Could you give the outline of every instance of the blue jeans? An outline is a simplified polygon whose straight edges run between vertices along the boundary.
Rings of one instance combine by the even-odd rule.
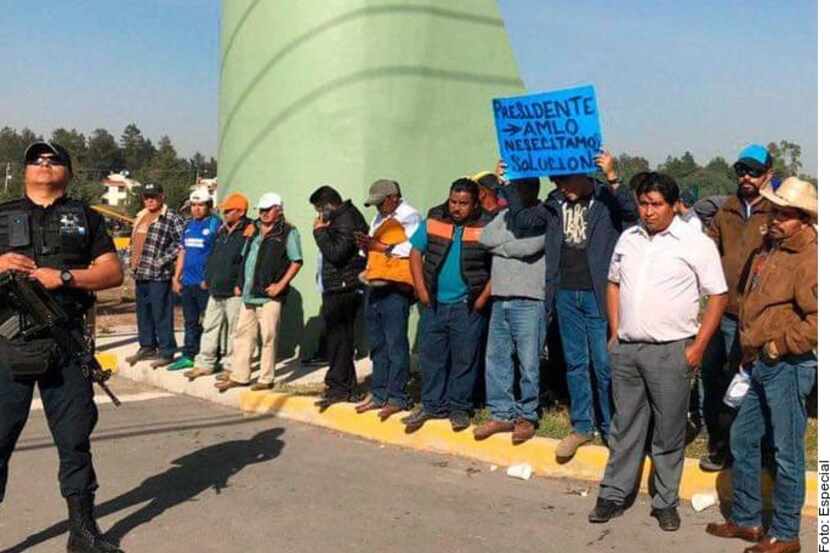
[[[189,357],[191,360],[195,358],[199,351],[202,332],[201,316],[205,311],[209,297],[209,292],[198,285],[188,285],[182,287],[181,298],[182,309],[185,325],[184,349],[183,353],[185,357]]]
[[[734,460],[732,468],[733,506],[731,516],[733,522],[744,527],[760,526],[761,522],[762,501],[761,490],[761,441],[765,434],[771,436],[775,454],[776,470],[773,495],[774,514],[768,535],[782,540],[793,540],[799,537],[800,517],[805,497],[805,472],[804,439],[807,416],[805,402],[816,381],[817,361],[812,355],[785,358],[773,366],[769,366],[759,360],[752,369],[751,384],[733,425],[730,444]]]
[[[175,353],[177,347],[173,330],[173,301],[171,285],[170,281],[156,281],[138,280],[136,284],[137,321],[140,347],[145,348],[158,348],[160,354],[165,357],[172,357]]]
[[[374,401],[380,404],[391,404],[402,407],[408,407],[410,403],[406,388],[409,379],[410,359],[408,333],[408,322],[411,303],[409,297],[401,293],[392,286],[377,288],[369,288],[366,295],[365,315],[372,367],[371,393]]]
[[[608,335],[607,322],[600,310],[592,290],[560,290],[556,294],[556,311],[566,366],[566,376],[570,398],[570,414],[573,431],[589,436],[597,427],[603,435],[607,435],[613,413],[611,389],[611,370],[607,351]],[[599,421],[595,423],[594,392],[589,366],[593,368],[595,382]]]
[[[738,321],[734,316],[726,315],[721,320],[719,328],[710,341],[704,354],[701,367],[702,392],[699,396],[705,423],[709,437],[709,453],[721,456],[728,452],[729,432],[735,412],[723,403],[723,398],[740,362],[742,355],[738,333]]]
[[[472,397],[479,357],[479,344],[484,326],[484,318],[468,306],[467,301],[451,304],[436,304],[424,309],[420,321],[419,361],[422,373],[422,400],[424,411],[437,416],[442,416],[455,411],[470,411],[472,407]]]
[[[498,299],[492,303],[486,357],[486,386],[487,404],[494,420],[511,421],[518,418],[534,421],[538,420],[540,355],[544,346],[546,327],[545,307],[543,300],[517,299]],[[517,367],[519,374],[519,388],[521,395],[519,399],[514,398],[514,377]],[[514,367],[514,355],[518,365]]]

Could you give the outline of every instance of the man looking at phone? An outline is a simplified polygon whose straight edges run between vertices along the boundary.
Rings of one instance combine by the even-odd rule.
[[[322,256],[320,271],[323,296],[322,314],[326,330],[326,350],[328,357],[329,367],[325,377],[326,391],[317,405],[324,409],[335,403],[347,401],[356,401],[357,378],[354,364],[355,322],[362,297],[358,277],[365,267],[367,261],[360,253],[355,233],[367,233],[368,226],[364,218],[350,200],[343,201],[339,193],[330,186],[322,186],[313,192],[309,200],[319,215],[314,221],[314,238]]]

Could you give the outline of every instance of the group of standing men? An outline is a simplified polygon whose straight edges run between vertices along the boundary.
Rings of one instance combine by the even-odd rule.
[[[421,303],[418,352],[421,375],[421,404],[401,420],[414,433],[428,420],[448,418],[456,432],[469,427],[476,380],[482,364],[491,419],[473,431],[477,440],[510,431],[515,445],[532,438],[539,420],[539,367],[549,321],[556,317],[565,359],[572,431],[557,447],[556,456],[567,459],[598,434],[611,453],[591,522],[604,522],[623,513],[636,488],[642,456],[649,450],[656,471],[653,512],[662,530],[676,530],[680,524],[677,506],[692,380],[702,371],[704,413],[711,453],[700,462],[703,470],[720,470],[732,464],[737,500],[732,522],[706,528],[713,535],[759,541],[750,551],[795,551],[803,495],[805,400],[815,379],[816,317],[816,194],[814,186],[793,177],[773,186],[771,156],[763,146],[752,145],[742,150],[734,166],[739,188],[704,225],[669,175],[641,172],[623,186],[610,153],[602,152],[595,158],[604,180],[580,174],[551,177],[557,188],[541,203],[539,178],[504,180],[504,168],[453,181],[446,201],[430,209],[424,219],[402,196],[398,182],[382,179],[372,185],[364,204],[378,209],[371,224],[331,186],[320,187],[308,199],[318,213],[312,230],[319,250],[318,276],[329,368],[320,408],[342,401],[359,402],[353,357],[355,320],[363,303],[373,368],[371,397],[355,408],[360,413],[377,410],[381,420],[410,408],[408,319],[412,303]],[[281,197],[269,192],[259,201],[259,221],[246,220],[247,199],[231,193],[222,204],[223,226],[206,223],[198,197],[191,197],[194,218],[184,229],[185,240],[157,236],[184,226],[155,199],[147,184],[134,238],[133,260],[138,289],[141,348],[134,360],[158,355],[162,364],[172,361],[172,317],[159,299],[165,292],[153,281],[172,278],[185,303],[188,335],[183,365],[195,364],[187,374],[192,379],[215,372],[221,324],[233,329],[231,370],[219,374],[218,390],[251,384],[251,358],[258,332],[262,340],[259,378],[252,389],[271,389],[281,307],[290,282],[302,266],[298,230],[284,221]],[[760,442],[766,433],[776,462],[776,516],[766,537],[760,527]],[[723,401],[731,381],[748,379],[746,397]],[[209,296],[201,344],[194,329],[207,291]],[[206,267],[203,275],[188,269],[192,251],[213,251],[192,254]]]

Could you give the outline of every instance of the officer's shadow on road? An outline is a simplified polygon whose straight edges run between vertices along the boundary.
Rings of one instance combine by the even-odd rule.
[[[212,488],[218,494],[228,487],[231,478],[248,466],[273,460],[281,453],[284,443],[279,437],[285,432],[282,428],[274,428],[260,432],[247,440],[235,440],[209,446],[198,450],[172,461],[173,466],[164,472],[146,479],[136,488],[96,506],[96,516],[102,518],[140,504],[148,504],[115,523],[106,535],[110,540],[118,542],[132,530],[151,521],[169,509],[189,500]],[[0,553],[21,553],[34,546],[68,532],[68,523],[64,521],[28,537],[19,544],[4,550]]]

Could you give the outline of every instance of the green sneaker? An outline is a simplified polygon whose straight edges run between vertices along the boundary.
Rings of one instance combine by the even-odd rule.
[[[191,368],[195,365],[191,358],[183,356],[167,367],[167,371],[178,371]]]

